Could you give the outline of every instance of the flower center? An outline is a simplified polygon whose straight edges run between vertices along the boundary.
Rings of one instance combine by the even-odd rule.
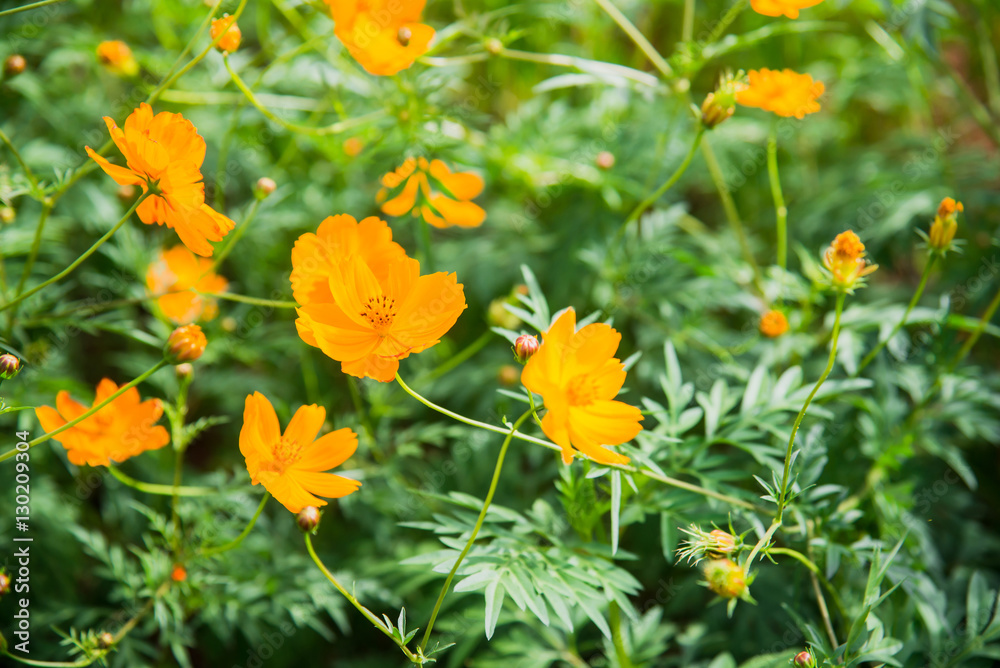
[[[575,377],[571,380],[567,388],[567,395],[570,404],[576,406],[586,405],[592,403],[597,397],[597,387],[595,382],[590,376],[584,375]]]
[[[279,473],[283,472],[286,468],[298,460],[303,446],[296,441],[283,436],[272,448],[272,453],[274,461],[273,465],[273,469]]]
[[[384,295],[370,297],[363,305],[363,309],[360,315],[365,318],[379,335],[385,337],[391,325],[396,314],[396,299]]]

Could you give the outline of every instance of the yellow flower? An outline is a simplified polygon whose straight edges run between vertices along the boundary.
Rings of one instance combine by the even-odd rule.
[[[243,427],[240,432],[239,446],[254,485],[261,484],[291,512],[298,513],[305,508],[323,506],[328,503],[315,495],[331,498],[340,498],[356,491],[362,485],[359,481],[324,472],[344,463],[357,449],[357,435],[350,429],[344,428],[316,438],[325,421],[326,412],[323,407],[312,405],[300,407],[282,434],[277,416],[271,403],[259,391],[246,397]]]
[[[138,71],[139,67],[130,48],[125,42],[118,40],[101,42],[96,49],[97,56],[101,63],[115,73],[128,76],[134,76]]]
[[[928,243],[931,249],[940,252],[944,252],[951,248],[953,240],[957,231],[957,213],[964,211],[964,205],[950,197],[945,197],[940,204],[937,214],[931,226],[928,239]]]
[[[751,70],[748,74],[748,83],[747,87],[735,93],[735,99],[741,105],[760,108],[784,117],[794,117],[801,119],[806,115],[820,110],[820,105],[816,100],[824,93],[825,87],[822,82],[814,81],[811,75],[797,73],[789,69],[781,71],[765,69]]]
[[[603,447],[622,444],[634,438],[642,428],[639,422],[643,419],[639,409],[614,399],[622,388],[626,375],[622,362],[614,356],[622,336],[607,324],[589,324],[577,332],[575,311],[571,308],[563,313],[543,336],[543,343],[523,368],[521,379],[527,389],[542,396],[546,410],[542,423],[542,430],[552,441],[561,446],[563,463],[571,463],[576,448],[595,461],[607,464],[623,464],[630,461],[628,457]]]
[[[391,75],[410,67],[416,59],[426,52],[435,33],[433,28],[419,22],[426,0],[324,0],[330,7],[331,15],[335,23],[335,34],[359,64],[370,73],[376,75]]]
[[[789,327],[786,316],[781,311],[775,310],[768,310],[761,318],[759,327],[761,332],[766,336],[771,338],[775,338],[787,332]]]
[[[470,201],[482,192],[485,183],[479,176],[471,172],[452,172],[443,161],[409,157],[400,167],[382,177],[383,188],[378,192],[376,199],[381,203],[381,211],[392,216],[400,216],[412,211],[414,216],[421,214],[426,222],[438,228],[453,226],[474,227],[481,225],[487,214],[482,208]],[[388,199],[391,191],[398,189],[402,185],[402,189],[395,197]]]
[[[238,49],[241,42],[242,35],[239,27],[236,22],[236,18],[225,14],[223,17],[213,20],[211,26],[210,34],[213,42],[222,35],[221,39],[216,43],[216,47],[219,51],[229,53],[233,52]]]
[[[760,14],[773,17],[777,17],[783,15],[789,18],[794,19],[798,18],[800,9],[811,7],[819,4],[824,0],[751,0],[751,6],[753,10]]]
[[[157,304],[165,316],[176,324],[188,324],[201,320],[207,321],[215,318],[218,312],[217,300],[205,295],[224,292],[228,286],[228,280],[210,271],[213,261],[195,255],[182,244],[162,252],[149,267],[146,276],[147,287],[154,294],[169,293],[157,299]]]
[[[831,273],[833,288],[840,290],[851,290],[859,280],[872,273],[877,269],[879,265],[871,264],[865,259],[865,246],[853,231],[849,230],[838,235],[832,244],[825,251],[823,257],[823,265]]]

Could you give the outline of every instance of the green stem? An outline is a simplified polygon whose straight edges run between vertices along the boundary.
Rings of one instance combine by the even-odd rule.
[[[807,557],[800,552],[793,549],[787,548],[774,547],[767,550],[767,555],[780,554],[794,558],[808,568],[813,574],[821,574],[821,571],[817,565]]]
[[[169,363],[165,360],[160,360],[151,368],[130,382],[119,388],[116,392],[100,403],[64,425],[50,432],[36,438],[27,443],[29,449],[73,427],[77,424],[95,414],[127,391],[145,380],[161,368]],[[17,453],[17,449],[13,449],[0,456],[0,462],[14,457]]]
[[[776,211],[777,261],[778,266],[784,271],[787,264],[787,210],[783,196],[778,168],[777,155],[777,126],[775,121],[772,125],[768,142],[767,159],[769,177],[772,195]]]
[[[745,573],[749,573],[750,568],[755,558],[764,547],[768,545],[774,534],[781,525],[780,519],[776,518],[765,533],[752,550],[746,562],[743,567]]]
[[[518,427],[533,413],[530,409],[520,416],[509,429],[500,450],[489,489],[476,523],[465,546],[452,567],[442,587],[432,612],[420,645],[420,649],[424,650],[428,644],[433,627],[444,600],[449,590],[454,577],[464,559],[469,552],[483,524],[498,485],[505,457],[511,441]]]
[[[949,365],[949,369],[952,370],[960,363],[964,360],[980,337],[1000,305],[1000,289],[996,294],[981,317],[978,325],[970,337],[966,341],[954,359]]]
[[[909,315],[921,297],[927,283],[930,273],[938,258],[937,253],[931,255],[925,267],[919,283],[910,301],[901,318],[886,337],[877,344],[875,348],[870,351],[861,362],[858,367],[856,374],[860,374],[862,370],[866,367],[900,330],[906,323]]]
[[[206,496],[224,493],[224,490],[208,487],[189,487],[149,483],[139,481],[125,474],[113,464],[107,467],[110,474],[124,484],[145,493],[166,496],[175,496],[195,497]]]
[[[612,639],[619,668],[632,668],[633,665],[630,659],[625,646],[622,631],[622,621],[618,603],[613,600],[609,605],[609,618],[612,634]]]
[[[15,299],[21,295],[33,268],[39,251],[46,222],[55,203],[47,197],[43,203],[42,208],[36,228],[31,248],[20,278],[14,294]],[[8,315],[9,321],[9,325],[12,326],[17,314],[17,308],[12,308]]]
[[[487,329],[472,343],[464,349],[454,355],[450,356],[447,361],[443,363],[419,379],[421,381],[431,380],[439,377],[458,366],[476,354],[490,342],[494,335],[492,330]]]
[[[714,43],[719,39],[732,23],[746,7],[750,0],[738,0],[726,13],[715,27],[705,42],[705,45]]]
[[[836,358],[837,346],[840,331],[841,317],[846,296],[846,292],[838,292],[835,310],[835,318],[831,336],[831,347],[826,367],[806,399],[793,424],[786,452],[781,487],[779,491],[778,506],[775,522],[780,524],[787,496],[787,490],[792,454],[795,438],[806,412],[814,397],[832,370]]]
[[[379,619],[340,584],[320,559],[316,553],[309,533],[305,533],[305,541],[308,553],[324,575],[339,592],[367,619],[379,630],[394,642],[412,663],[423,664],[422,660],[410,650],[386,628],[385,623]]]
[[[208,272],[209,273],[214,272],[228,255],[239,240],[243,235],[255,217],[263,199],[256,199],[247,215],[240,226],[230,235],[226,243],[216,256]]]
[[[60,3],[66,0],[41,0],[41,1],[2,11],[0,11],[0,17],[2,17],[25,11],[34,9],[49,5]],[[61,665],[59,664],[40,664],[43,665]],[[75,663],[73,664],[63,664],[66,665],[80,665]]]
[[[231,301],[275,308],[286,308],[293,309],[299,306],[296,302],[292,301],[270,300],[252,297],[225,292],[221,293],[204,293],[192,290],[196,294]]]
[[[0,306],[0,312],[17,304],[48,286],[61,280],[73,271],[102,245],[108,240],[126,223],[137,208],[151,193],[147,192],[136,200],[133,205],[113,228],[104,235],[63,271],[28,291],[15,297],[12,301]]]
[[[717,160],[709,142],[706,140],[701,142],[701,148],[713,182],[719,194],[728,221],[739,241],[744,258],[753,271],[755,286],[760,295],[764,296],[763,280],[760,269],[754,257],[734,201],[729,191]]]
[[[693,32],[695,9],[695,0],[685,0],[684,10],[682,18],[682,34],[681,38],[682,42],[690,42],[693,36]]]
[[[604,463],[600,465],[629,473],[638,474],[674,487],[712,498],[756,512],[765,512],[763,508],[738,498],[734,497],[646,469],[642,469],[626,464],[609,464]],[[507,434],[506,429],[468,418],[431,402],[410,388],[397,373],[396,380],[409,395],[427,407],[441,414],[473,427],[501,434]],[[561,452],[562,448],[554,443],[515,431],[513,437],[520,440],[540,445],[554,451]],[[588,460],[581,452],[576,455]]]
[[[705,130],[705,126],[700,124],[686,155],[682,162],[673,173],[657,190],[647,197],[635,207],[620,227],[617,235],[620,239],[629,224],[639,219],[642,213],[652,205],[670,188],[675,184],[688,168],[698,147],[701,143]]]
[[[631,21],[609,0],[594,0],[598,5],[609,15],[639,48],[662,75],[668,79],[674,76],[673,70],[667,62]]]
[[[261,514],[271,494],[265,493],[255,513],[252,517],[248,524],[238,536],[233,540],[222,545],[207,549],[203,549],[199,551],[199,555],[205,557],[213,556],[230,550],[238,547],[252,530]]]
[[[17,149],[6,134],[0,128],[0,139],[7,147],[21,167],[32,186],[33,191],[37,191],[39,184],[38,180]],[[0,13],[1,17],[4,13]]]

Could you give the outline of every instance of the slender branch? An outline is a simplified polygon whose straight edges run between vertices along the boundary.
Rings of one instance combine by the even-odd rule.
[[[860,374],[863,369],[867,366],[899,331],[906,323],[909,315],[921,297],[925,288],[930,274],[939,256],[937,253],[931,255],[925,267],[919,283],[910,301],[901,318],[886,337],[879,342],[865,357],[858,366],[856,374]]]
[[[996,294],[981,317],[978,325],[970,337],[966,341],[954,359],[949,365],[949,369],[953,370],[958,364],[964,360],[980,337],[1000,305],[1000,289]]]
[[[632,668],[633,665],[626,649],[622,632],[622,620],[618,603],[612,600],[609,605],[609,622],[611,627],[613,644],[619,668]]]
[[[682,42],[691,42],[693,35],[693,30],[695,14],[695,0],[685,0],[684,9],[682,17],[682,34],[681,38]]]
[[[54,206],[54,202],[49,198],[45,198],[36,228],[32,244],[20,278],[14,294],[15,299],[21,295],[33,268],[39,252],[44,228],[47,220]],[[12,328],[17,312],[17,308],[12,308],[8,314],[9,324]]]
[[[530,409],[522,414],[511,426],[501,447],[495,467],[490,486],[475,525],[464,548],[453,565],[442,587],[425,630],[420,646],[421,650],[425,649],[429,641],[434,624],[444,600],[449,590],[454,577],[464,559],[471,549],[484,521],[498,485],[505,457],[511,441],[518,427],[533,413]]]
[[[651,87],[656,87],[660,81],[656,77],[648,73],[621,65],[561,54],[537,53],[513,49],[503,48],[496,55],[510,59],[576,69],[582,72],[598,75],[617,75],[643,85]],[[474,54],[485,56],[481,59],[486,60],[487,54]],[[433,59],[439,61],[445,59]],[[452,59],[448,59],[450,65]]]
[[[198,295],[222,299],[225,300],[251,304],[275,308],[286,308],[293,309],[298,307],[297,303],[293,301],[270,300],[235,294],[226,292],[220,293],[204,293],[192,289],[191,291]]]
[[[37,191],[39,186],[39,182],[31,169],[24,160],[20,153],[6,134],[0,128],[0,139],[7,147],[21,167],[32,186],[33,190]],[[0,15],[1,16],[7,12],[2,12]]]
[[[253,529],[265,506],[271,494],[265,492],[255,513],[247,525],[239,535],[231,541],[215,547],[200,550],[199,555],[205,557],[213,556],[230,550],[238,547]]]
[[[706,40],[704,44],[711,44],[717,41],[725,32],[731,24],[747,6],[750,0],[738,0],[726,13],[712,31]]]
[[[609,15],[639,48],[662,75],[668,79],[674,77],[674,72],[668,63],[630,20],[609,0],[594,0],[598,5]]]
[[[228,255],[236,244],[246,231],[249,226],[254,219],[263,200],[259,198],[257,198],[239,227],[230,235],[222,249],[218,252],[210,268],[207,273],[214,272]]]
[[[147,379],[157,371],[167,365],[168,361],[164,359],[158,362],[148,370],[130,382],[122,386],[113,394],[97,405],[60,427],[28,442],[28,448],[33,447],[73,427],[96,413],[130,389]],[[14,457],[19,450],[13,449],[0,456],[0,462]]]
[[[492,339],[494,335],[491,329],[487,329],[473,342],[468,346],[456,354],[449,357],[448,360],[418,379],[418,382],[423,381],[432,380],[441,376],[458,366],[473,356],[486,346]]]
[[[787,264],[787,209],[784,201],[777,163],[777,126],[775,121],[772,125],[768,142],[767,157],[768,171],[771,190],[776,212],[777,262],[778,266],[784,271]]]
[[[139,481],[125,474],[112,463],[107,467],[109,472],[114,477],[124,484],[145,493],[166,496],[175,496],[195,497],[206,496],[224,493],[224,490],[208,487],[189,487],[150,483]]]
[[[49,5],[57,4],[66,0],[41,0],[41,1],[2,11],[0,11],[0,17],[2,17],[25,11],[34,9]],[[44,665],[57,665],[55,664],[41,664]],[[68,665],[79,665],[77,664],[65,664]]]

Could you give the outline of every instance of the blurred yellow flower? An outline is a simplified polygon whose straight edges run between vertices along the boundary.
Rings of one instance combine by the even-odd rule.
[[[834,288],[842,290],[850,290],[859,280],[875,271],[879,266],[868,262],[865,258],[865,247],[858,236],[850,229],[837,236],[832,244],[825,251],[823,257],[823,266],[830,271]]]
[[[800,9],[812,7],[819,4],[824,0],[751,0],[751,6],[753,10],[760,14],[773,17],[784,16],[793,19],[798,18]]]
[[[957,230],[957,213],[965,210],[963,204],[950,197],[946,197],[941,202],[927,238],[930,248],[936,251],[947,251],[951,246]]]
[[[213,42],[218,39],[215,45],[218,50],[222,52],[231,53],[238,49],[241,42],[242,34],[235,17],[225,14],[223,17],[213,20],[211,26],[210,34]]]
[[[324,506],[328,503],[315,495],[330,498],[341,498],[354,492],[362,485],[359,481],[325,472],[347,461],[357,448],[357,436],[350,428],[343,428],[316,438],[325,421],[326,412],[323,407],[312,405],[300,407],[282,434],[277,416],[272,405],[263,394],[256,392],[246,397],[243,426],[239,438],[239,446],[254,485],[262,484],[272,496],[293,513],[299,513],[303,508]]]
[[[775,310],[768,310],[761,318],[759,327],[761,332],[766,336],[772,338],[776,338],[787,332],[789,327],[786,316],[781,311]]]
[[[96,50],[99,61],[110,70],[118,74],[129,76],[134,76],[138,71],[139,67],[130,48],[125,42],[118,40],[100,42]]]
[[[608,464],[624,464],[630,461],[628,457],[603,447],[618,445],[633,439],[642,428],[639,423],[643,418],[638,408],[615,400],[627,377],[622,362],[614,356],[622,336],[607,324],[597,323],[588,325],[576,332],[576,312],[569,307],[543,335],[543,342],[524,367],[520,380],[527,389],[542,396],[546,410],[541,422],[542,430],[552,441],[561,446],[563,463],[571,463],[576,448],[596,462]]]
[[[801,119],[806,115],[820,110],[820,104],[815,100],[823,94],[825,87],[822,82],[816,81],[808,74],[800,74],[788,69],[781,71],[765,69],[751,70],[748,74],[748,85],[735,93],[735,99],[741,105],[760,108],[784,117],[794,117]]]
[[[177,324],[189,324],[200,320],[207,321],[215,318],[218,312],[217,300],[205,295],[224,292],[228,286],[228,280],[212,272],[212,261],[195,255],[182,244],[160,253],[155,261],[149,266],[146,276],[147,288],[154,294],[168,293],[156,300],[165,317]]]
[[[66,450],[70,462],[76,465],[107,466],[112,462],[122,462],[145,451],[161,448],[171,440],[164,426],[154,426],[164,413],[160,399],[141,400],[138,390],[134,386],[96,413],[54,437]],[[98,384],[93,405],[86,406],[72,399],[67,391],[60,391],[56,398],[56,408],[41,406],[34,411],[44,432],[50,432],[77,418],[118,391],[119,386],[106,377]]]
[[[427,161],[424,157],[417,158],[409,157],[400,167],[382,177],[382,187],[375,198],[381,205],[381,211],[392,216],[400,216],[412,211],[414,215],[421,215],[427,223],[439,228],[452,226],[473,227],[481,225],[487,214],[482,208],[470,201],[482,192],[485,182],[473,172],[452,172],[442,160]],[[402,189],[389,200],[390,194],[402,185]]]
[[[370,73],[376,75],[392,75],[411,66],[415,60],[426,52],[435,32],[433,28],[419,22],[426,0],[324,0],[329,7],[335,24],[335,34],[359,64]]]

